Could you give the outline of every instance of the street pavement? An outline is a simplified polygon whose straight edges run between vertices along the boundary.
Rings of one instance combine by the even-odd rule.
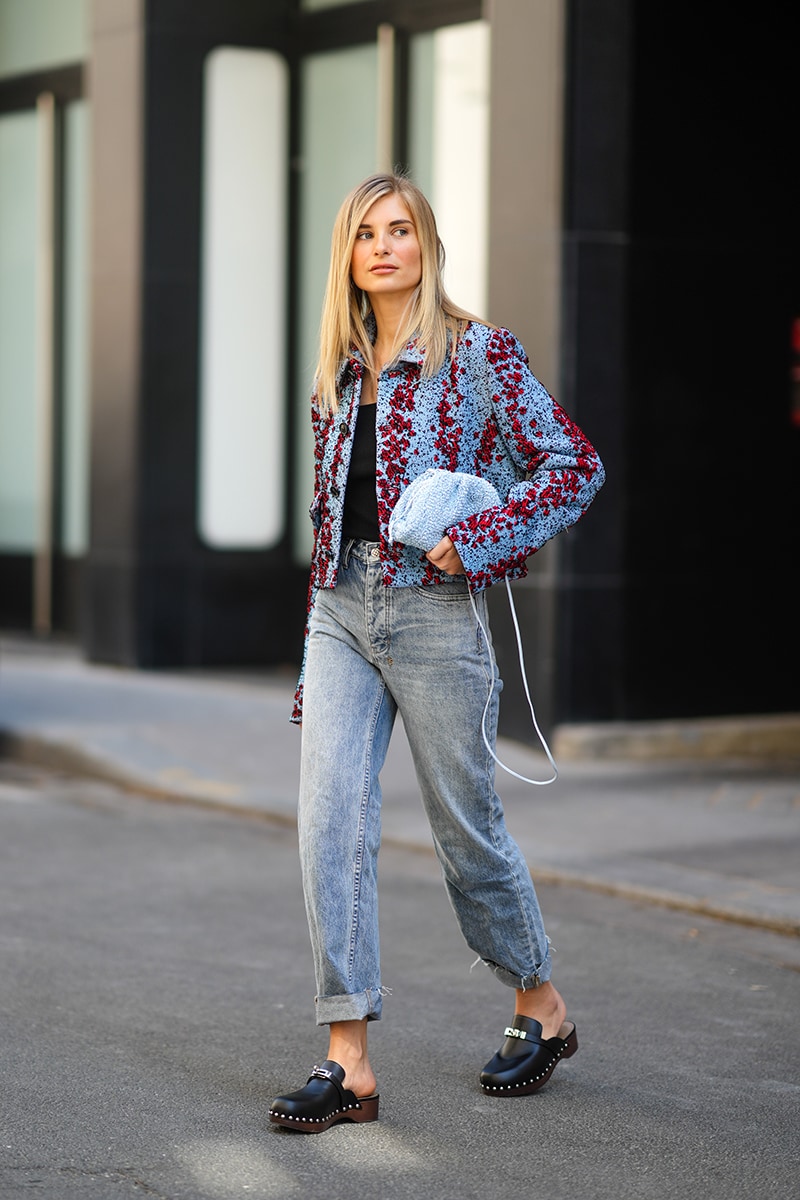
[[[497,780],[511,829],[525,853],[537,881],[567,884],[745,923],[797,936],[800,924],[800,714],[748,720],[570,727],[559,730],[552,741],[561,775],[553,785],[535,788],[498,769]],[[167,799],[268,817],[294,827],[301,734],[288,720],[295,680],[293,670],[246,674],[132,671],[88,664],[69,646],[8,637],[0,640],[0,753],[34,764],[50,766]],[[402,727],[398,726],[382,776],[384,844],[430,851],[431,844]],[[509,767],[528,778],[547,779],[550,765],[533,747],[501,739],[498,754]]]
[[[497,1193],[562,1200],[795,1199],[800,1175],[800,1045],[798,1041],[800,768],[790,755],[725,759],[643,760],[641,743],[625,748],[614,730],[614,759],[603,758],[601,730],[585,731],[593,760],[565,759],[556,785],[536,789],[500,775],[509,823],[530,859],[555,952],[555,978],[577,1026],[580,1048],[538,1095],[506,1101],[480,1094],[476,1074],[498,1045],[509,1017],[508,996],[463,944],[448,905],[401,735],[384,772],[385,834],[380,870],[384,1019],[371,1028],[371,1055],[381,1090],[381,1119],[372,1126],[340,1125],[310,1138],[268,1125],[271,1097],[300,1084],[325,1051],[324,1031],[314,1028],[311,960],[300,887],[294,815],[299,733],[286,722],[293,681],[287,673],[247,677],[143,673],[88,666],[70,649],[4,638],[0,647],[0,1016],[0,1197],[196,1200],[346,1200],[366,1192],[391,1200],[480,1200]],[[524,775],[545,770],[544,757],[503,742],[500,755]]]
[[[299,1086],[325,1054],[325,1031],[314,1027],[312,968],[299,881],[296,836],[291,826],[220,809],[155,802],[100,782],[0,761],[0,1130],[0,1197],[54,1200],[229,1200],[346,1200],[369,1194],[388,1200],[481,1200],[497,1194],[553,1200],[726,1200],[795,1200],[799,1175],[800,1051],[796,1033],[800,938],[572,887],[542,885],[540,895],[555,953],[556,977],[578,1031],[579,1049],[536,1096],[508,1100],[481,1095],[477,1073],[500,1043],[512,1000],[461,941],[433,856],[386,845],[381,856],[381,912],[384,1015],[369,1033],[381,1097],[380,1121],[370,1125],[340,1124],[315,1137],[271,1127],[266,1116],[272,1096]]]

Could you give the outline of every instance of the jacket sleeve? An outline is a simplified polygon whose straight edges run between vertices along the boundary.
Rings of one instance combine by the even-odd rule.
[[[316,393],[311,397],[311,417],[314,440],[314,473],[313,496],[309,511],[309,515],[314,528],[314,544],[312,552],[312,563],[316,556],[317,548],[317,537],[320,522],[319,513],[321,485],[322,439],[321,433],[322,421]],[[309,638],[310,624],[318,589],[314,582],[313,565],[309,581],[301,667],[294,695],[290,722],[298,725],[302,724],[302,716],[305,674]]]
[[[302,662],[294,696],[290,722],[298,725],[302,724],[302,716],[306,663],[308,652],[309,633],[311,617],[316,599],[317,590],[312,581],[309,586],[307,606],[307,612],[304,636]]]
[[[507,329],[496,329],[489,338],[485,354],[472,367],[473,385],[491,405],[491,415],[482,434],[488,458],[505,453],[512,461],[520,480],[509,489],[504,505],[480,512],[446,531],[458,550],[472,590],[481,590],[509,575],[518,578],[526,573],[525,560],[561,531],[572,525],[583,515],[606,478],[600,458],[588,439],[531,373],[523,347]]]

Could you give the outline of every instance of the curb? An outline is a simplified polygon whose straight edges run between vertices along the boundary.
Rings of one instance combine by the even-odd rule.
[[[122,791],[134,793],[151,800],[258,819],[285,826],[296,827],[296,821],[285,813],[219,798],[193,790],[190,786],[168,786],[157,784],[134,772],[125,770],[109,760],[77,748],[71,744],[30,734],[21,734],[0,729],[0,757],[26,765],[110,785]]]
[[[611,722],[599,724],[568,724],[557,727],[553,741],[553,754],[564,761],[585,761],[623,759],[634,762],[666,760],[698,761],[727,759],[737,761],[800,764],[800,713],[650,722]]]
[[[201,794],[190,787],[157,786],[144,777],[123,769],[114,763],[64,742],[35,735],[0,730],[0,756],[26,764],[108,784],[155,801],[176,804],[266,821],[286,827],[296,827],[296,820],[287,813],[229,801]],[[762,914],[712,900],[672,890],[599,877],[590,873],[533,863],[532,872],[537,884],[567,886],[712,918],[734,924],[767,930],[789,937],[800,937],[800,920],[773,914]],[[434,854],[433,847],[386,833],[383,838],[384,844],[415,853]],[[622,757],[608,754],[596,757]]]
[[[655,906],[712,918],[730,923],[774,932],[787,937],[800,937],[800,919],[757,913],[731,905],[716,902],[706,897],[693,897],[666,889],[603,879],[587,873],[577,873],[534,864],[531,870],[536,883],[577,887],[593,892],[651,904]]]

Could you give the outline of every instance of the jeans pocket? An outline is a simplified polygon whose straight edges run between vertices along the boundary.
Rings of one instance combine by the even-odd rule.
[[[449,577],[446,581],[422,585],[412,585],[410,590],[424,601],[428,603],[438,604],[450,602],[469,602],[469,586],[465,576]]]

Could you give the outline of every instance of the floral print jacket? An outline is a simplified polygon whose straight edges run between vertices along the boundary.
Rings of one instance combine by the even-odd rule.
[[[429,466],[479,475],[490,481],[505,500],[501,506],[488,509],[445,531],[456,546],[472,591],[481,590],[505,578],[521,578],[527,573],[526,558],[582,516],[604,481],[604,469],[593,446],[531,373],[523,347],[509,330],[472,323],[467,326],[454,355],[433,378],[422,377],[423,354],[414,341],[378,379],[376,422],[377,455],[376,472],[381,561],[385,586],[436,585],[447,578],[417,549],[388,541],[388,520],[401,491]],[[315,530],[308,604],[309,621],[318,589],[336,587],[345,492],[362,381],[363,365],[356,352],[341,365],[340,404],[336,413],[323,413],[312,398],[312,419],[315,441],[315,486],[310,513]],[[291,720],[301,721],[304,663]]]

